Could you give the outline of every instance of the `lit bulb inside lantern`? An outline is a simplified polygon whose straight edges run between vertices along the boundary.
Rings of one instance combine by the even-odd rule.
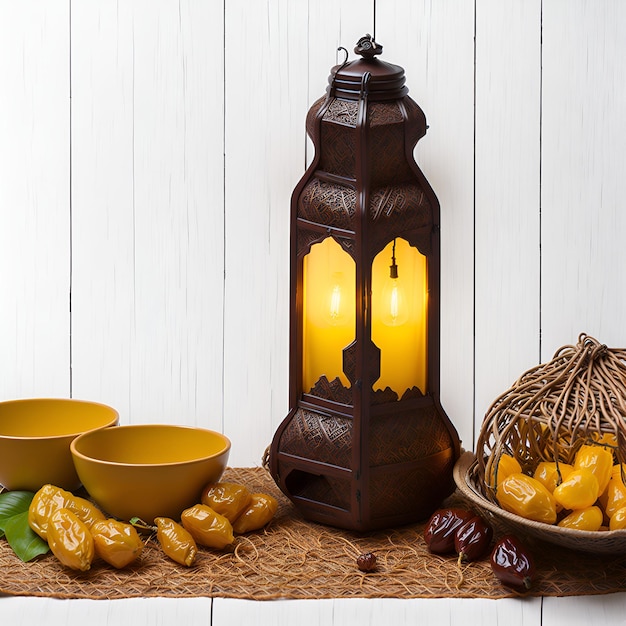
[[[382,300],[381,321],[387,326],[400,326],[406,323],[409,317],[409,308],[404,287],[398,274],[398,268],[395,257],[395,240],[392,255],[392,263],[390,267],[389,276],[385,282],[382,293]]]
[[[344,307],[345,309],[345,304],[343,294],[344,289],[343,286],[343,274],[339,272],[334,272],[332,279],[332,287],[330,292],[328,312],[329,318],[331,325],[337,325],[342,323],[345,316]]]

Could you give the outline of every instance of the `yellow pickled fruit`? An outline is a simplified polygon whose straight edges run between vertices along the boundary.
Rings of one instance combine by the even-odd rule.
[[[47,529],[50,517],[58,509],[65,508],[70,499],[73,497],[71,493],[60,488],[50,484],[45,484],[35,494],[30,504],[28,514],[28,522],[32,530],[45,540],[47,540]]]
[[[181,525],[170,518],[162,517],[157,517],[154,521],[157,527],[157,538],[162,549],[167,556],[179,564],[190,567],[195,561],[197,553],[197,545],[192,535]]]
[[[201,494],[201,503],[208,506],[218,513],[224,516],[232,523],[247,507],[251,500],[251,494],[247,487],[236,483],[226,482],[218,482],[206,485]]]
[[[513,473],[521,473],[522,469],[516,458],[509,454],[503,452],[497,462],[497,464],[493,462],[487,477],[487,484],[492,488],[497,485],[498,485],[508,476]]]
[[[609,530],[615,530],[626,529],[626,506],[617,510],[611,517],[609,521]]]
[[[47,527],[50,516],[55,511],[64,507],[72,512],[90,528],[94,521],[105,519],[105,516],[99,508],[87,499],[77,496],[52,484],[46,484],[36,492],[29,507],[28,520],[31,528],[44,539],[47,539]]]
[[[87,499],[70,494],[64,507],[70,510],[90,528],[91,528],[94,522],[105,520],[106,518],[103,512],[95,505]]]
[[[533,477],[538,480],[552,493],[558,484],[568,476],[575,468],[571,465],[566,463],[559,463],[548,461],[541,461],[536,468]]]
[[[497,499],[502,508],[527,519],[552,524],[556,522],[557,516],[555,499],[542,483],[535,479],[522,473],[513,473],[501,482],[497,490]]]
[[[598,480],[593,472],[588,469],[575,469],[561,484],[556,487],[553,493],[555,500],[564,508],[570,510],[582,509],[592,506],[598,498],[599,492]]]
[[[222,515],[216,512],[209,506],[202,504],[197,504],[183,511],[181,515],[181,522],[183,526],[192,536],[197,543],[210,548],[222,549],[234,541],[234,536],[232,526],[228,519]]]
[[[586,508],[573,511],[558,523],[558,527],[570,528],[588,531],[597,531],[601,528],[603,520],[603,515],[602,511],[599,507],[594,505]]]
[[[74,513],[67,509],[61,508],[52,513],[47,523],[47,537],[49,546],[52,552],[63,565],[72,569],[83,571],[89,570],[94,557],[94,540],[88,528]]]
[[[269,523],[274,516],[278,507],[278,502],[274,497],[268,494],[256,493],[251,495],[251,502],[243,513],[237,518],[233,524],[233,531],[237,534],[241,534],[259,529]]]
[[[134,526],[128,523],[111,518],[95,521],[90,529],[94,542],[95,554],[103,560],[118,569],[124,568],[137,559],[143,549],[144,545]]]
[[[574,464],[574,469],[587,469],[593,472],[596,477],[600,495],[605,489],[611,476],[614,462],[612,452],[603,446],[597,445],[583,445],[576,454]]]
[[[597,442],[598,444],[608,446],[613,448],[617,448],[618,444],[618,439],[614,433],[593,433],[593,440]]]
[[[621,471],[621,465],[617,464],[613,468],[612,475],[604,492],[600,495],[599,500],[608,518],[609,518],[620,508],[626,506],[626,487],[623,482]]]

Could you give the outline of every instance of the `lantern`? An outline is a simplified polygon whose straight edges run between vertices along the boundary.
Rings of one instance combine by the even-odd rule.
[[[354,49],[361,58],[333,67],[326,94],[312,105],[305,122],[315,149],[315,157],[291,196],[290,410],[273,437],[268,456],[269,469],[276,483],[308,520],[360,531],[403,524],[427,518],[454,489],[452,470],[461,449],[457,433],[439,401],[439,203],[413,157],[413,148],[426,131],[426,119],[420,108],[408,95],[403,68],[377,59],[383,49],[367,34]]]

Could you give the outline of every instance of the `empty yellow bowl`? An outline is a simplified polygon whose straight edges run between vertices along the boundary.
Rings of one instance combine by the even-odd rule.
[[[110,515],[127,521],[136,516],[149,523],[159,516],[179,519],[183,510],[199,502],[202,489],[207,483],[217,481],[226,467],[231,445],[228,438],[215,431],[187,426],[147,424],[126,425],[81,435],[72,442],[71,450],[78,475],[88,493],[101,508]]]
[[[80,481],[76,473],[70,449],[71,441],[84,432],[116,425],[119,419],[118,411],[108,406],[93,402],[71,399],[34,398],[0,402],[0,484],[9,490],[20,490],[37,491],[42,485],[49,483],[71,491],[80,487]]]

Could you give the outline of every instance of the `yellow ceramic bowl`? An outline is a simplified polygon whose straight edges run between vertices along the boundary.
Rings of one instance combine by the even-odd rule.
[[[116,425],[119,418],[117,410],[103,404],[73,399],[56,399],[36,398],[0,402],[0,484],[7,489],[36,491],[44,484],[49,483],[71,491],[80,487],[70,451],[70,444],[73,439],[84,432]]]
[[[88,493],[101,508],[110,515],[127,521],[136,516],[151,524],[155,517],[162,516],[178,519],[183,510],[199,502],[202,489],[207,483],[217,481],[225,469],[231,446],[228,438],[216,431],[186,426],[147,424],[136,424],[88,433],[77,438],[72,442],[71,449],[77,473]]]

